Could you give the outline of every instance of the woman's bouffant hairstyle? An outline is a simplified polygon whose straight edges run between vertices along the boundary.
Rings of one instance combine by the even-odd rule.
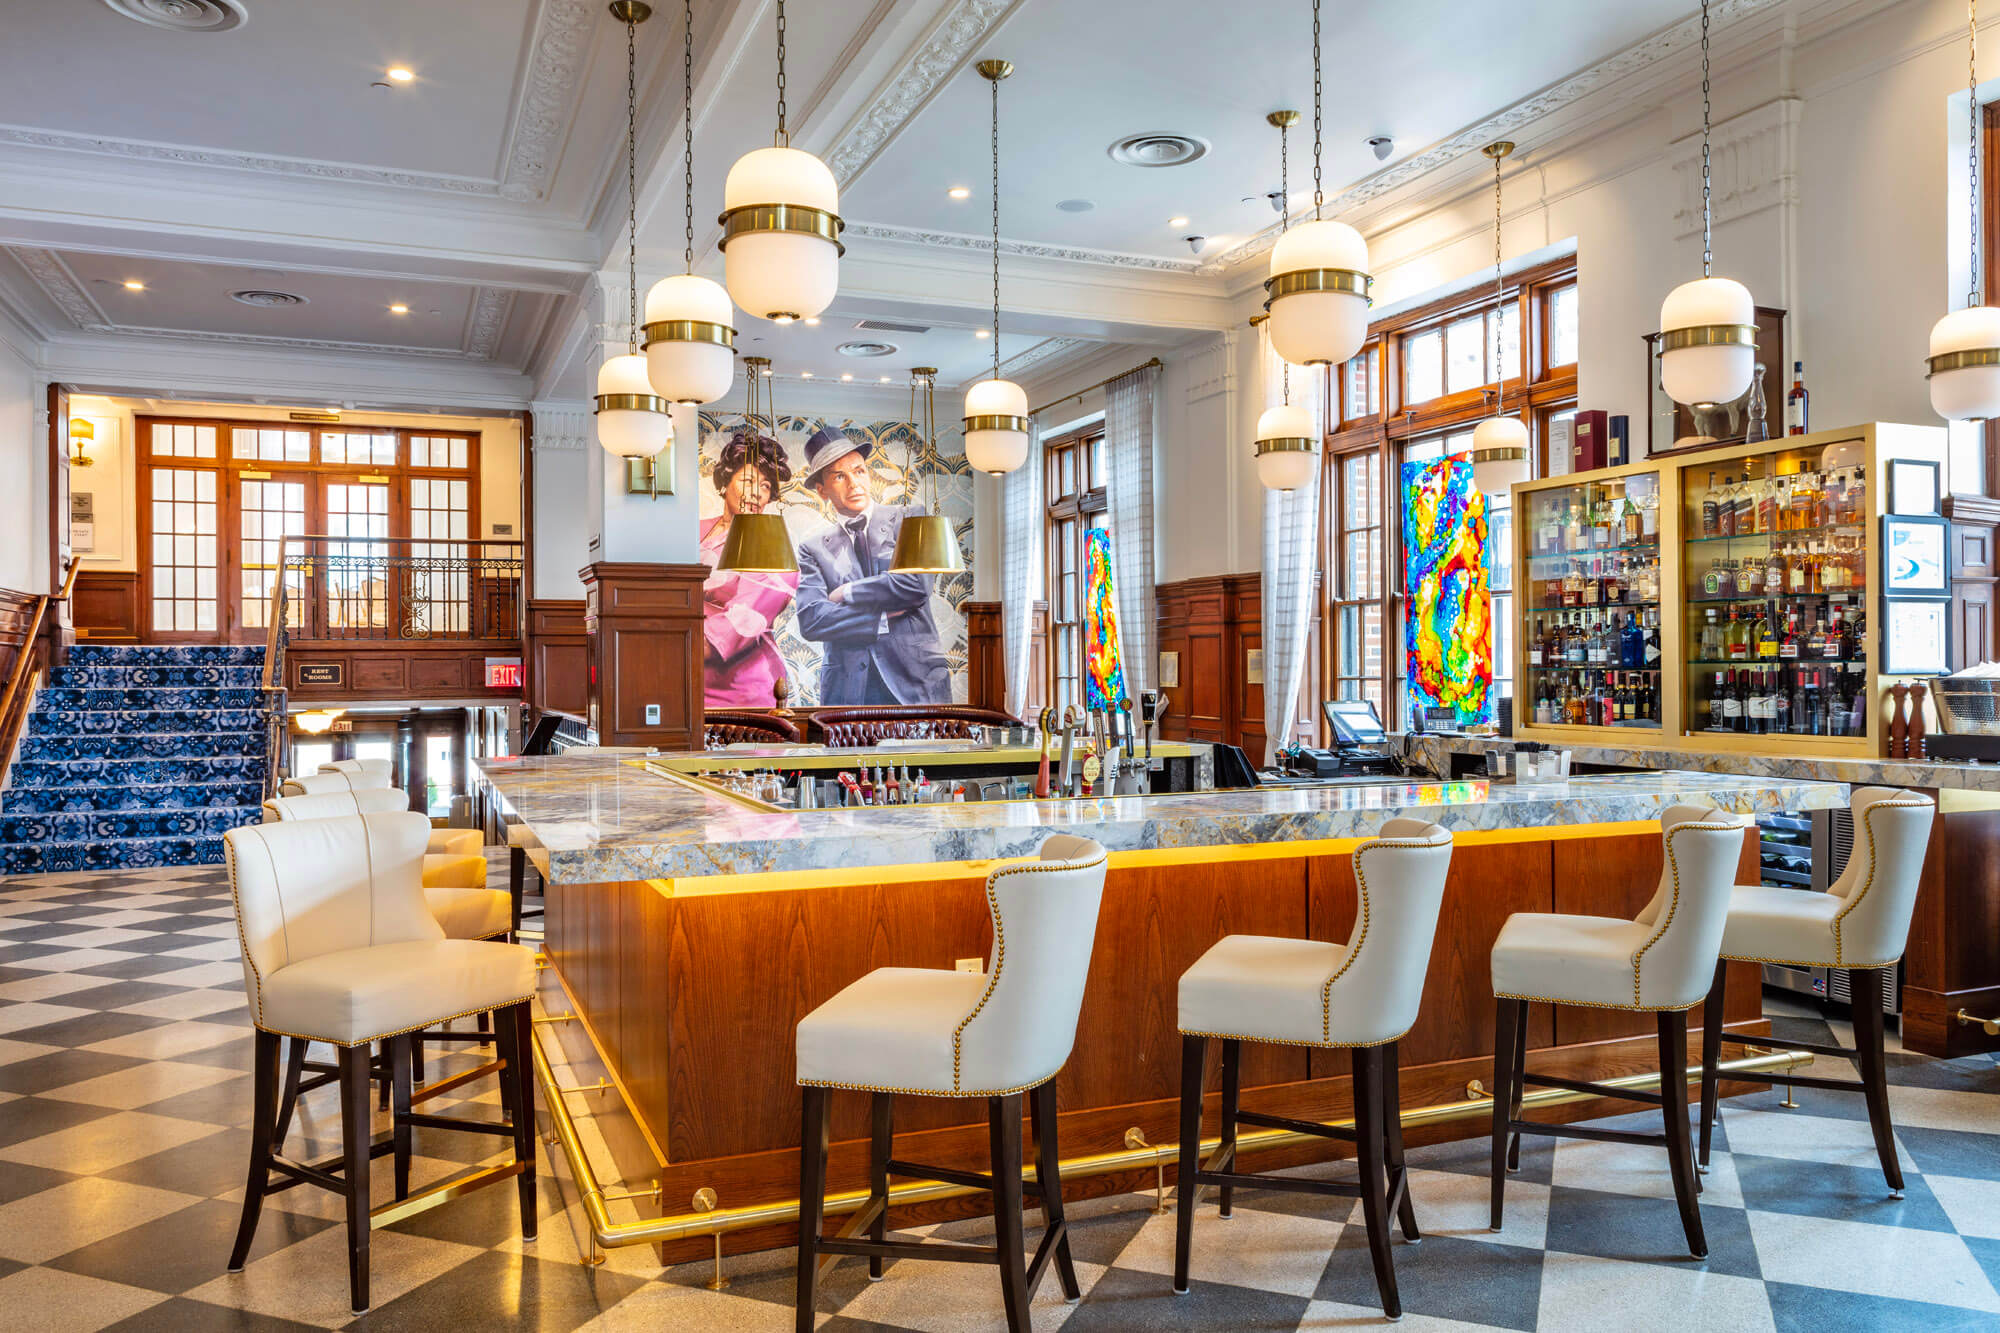
[[[792,475],[781,444],[774,438],[760,434],[752,427],[744,426],[734,430],[723,447],[711,474],[712,482],[718,492],[725,490],[730,480],[746,465],[755,465],[768,480],[774,498]]]

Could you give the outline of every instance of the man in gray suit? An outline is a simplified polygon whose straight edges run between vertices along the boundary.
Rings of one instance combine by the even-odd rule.
[[[889,573],[902,518],[925,513],[920,505],[878,505],[870,492],[866,461],[874,443],[854,443],[838,428],[826,426],[813,436],[805,449],[806,482],[828,506],[835,521],[801,540],[798,552],[800,575],[796,609],[801,635],[824,646],[819,702],[848,705],[950,703],[951,687],[948,665],[932,616],[930,575]]]

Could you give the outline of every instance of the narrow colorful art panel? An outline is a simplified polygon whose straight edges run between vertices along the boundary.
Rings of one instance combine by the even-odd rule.
[[[1125,674],[1122,664],[1108,530],[1093,527],[1085,533],[1086,549],[1084,627],[1084,675],[1086,707],[1093,710],[1113,709],[1127,697]]]
[[[1461,454],[1429,462],[1407,462],[1403,469],[1403,539],[1408,613],[1404,621],[1409,716],[1431,707],[1451,708],[1460,726],[1492,722],[1494,711],[1489,546],[1486,499],[1477,486],[1470,458]]]

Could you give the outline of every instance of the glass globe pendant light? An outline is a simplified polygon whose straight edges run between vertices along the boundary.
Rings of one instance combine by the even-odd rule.
[[[839,215],[838,186],[830,170],[814,155],[790,147],[786,123],[786,0],[776,0],[778,122],[773,147],[755,150],[736,161],[726,179],[723,241],[728,292],[737,305],[754,315],[783,324],[820,314],[833,301],[838,285],[838,260],[845,251],[838,238],[845,224]]]
[[[912,399],[911,416],[928,451],[929,466],[925,473],[927,497],[925,514],[906,514],[901,520],[891,566],[891,573],[948,574],[964,570],[963,554],[951,521],[939,512],[936,492],[935,367],[915,367],[912,371]],[[906,478],[915,470],[915,460],[906,449]],[[922,387],[922,414],[919,418],[917,392]]]
[[[673,443],[673,431],[669,402],[655,393],[648,374],[647,358],[640,354],[638,342],[638,303],[636,283],[636,25],[650,17],[651,7],[640,0],[613,0],[609,11],[626,26],[628,53],[628,337],[629,353],[607,358],[597,372],[595,407],[597,437],[604,450],[621,457],[652,457]]]
[[[1501,364],[1499,331],[1504,298],[1502,271],[1501,225],[1502,218],[1501,161],[1513,151],[1515,144],[1502,140],[1481,149],[1494,163],[1494,186],[1495,324],[1492,344],[1496,415],[1479,422],[1474,431],[1471,452],[1475,484],[1482,493],[1507,494],[1514,483],[1529,480],[1528,430],[1518,416],[1504,413],[1504,370]]]
[[[761,513],[740,513],[732,517],[716,567],[718,571],[753,573],[797,573],[799,569],[792,541],[776,496],[772,496],[772,506]],[[772,400],[768,357],[745,356],[745,422],[755,429],[761,412],[768,419],[771,438],[777,438],[778,422]]]
[[[966,455],[972,468],[997,476],[1017,470],[1027,459],[1029,440],[1029,413],[1025,390],[1000,376],[999,196],[998,83],[1014,72],[1011,62],[993,59],[978,61],[977,72],[991,84],[993,318],[992,322],[993,374],[991,379],[974,384],[965,394],[963,423]]]
[[[1740,398],[1748,389],[1754,373],[1756,350],[1755,306],[1747,288],[1732,279],[1712,277],[1712,230],[1710,113],[1709,3],[1701,0],[1701,26],[1703,120],[1702,139],[1702,195],[1703,279],[1680,285],[1667,295],[1660,310],[1661,385],[1674,401],[1688,405],[1726,403]]]
[[[694,273],[693,152],[693,0],[684,0],[684,215],[686,232],[685,273],[660,280],[648,293],[645,304],[644,344],[650,380],[656,392],[675,403],[698,405],[715,401],[727,393],[734,379],[734,312],[728,293],[720,284]]]
[[[1303,407],[1289,403],[1289,361],[1281,361],[1283,402],[1264,411],[1258,419],[1255,444],[1256,467],[1260,483],[1267,489],[1290,492],[1310,483],[1319,453],[1311,414]],[[1283,110],[1270,113],[1266,120],[1281,131],[1281,238],[1289,230],[1288,129],[1300,118],[1296,110]]]
[[[1928,369],[1930,395],[1933,409],[1948,420],[1982,420],[2000,416],[2000,310],[1982,303],[1979,247],[1979,106],[1976,72],[1976,0],[1968,0],[1969,53],[1968,68],[1969,116],[1970,228],[1971,255],[1967,307],[1942,317],[1930,333]]]
[[[1273,348],[1287,363],[1330,366],[1350,359],[1366,341],[1371,284],[1366,243],[1351,226],[1323,217],[1321,28],[1319,0],[1313,0],[1314,132],[1314,219],[1295,229],[1288,229],[1274,246],[1265,287]]]

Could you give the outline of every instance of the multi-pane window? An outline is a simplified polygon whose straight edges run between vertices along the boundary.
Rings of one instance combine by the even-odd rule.
[[[411,601],[413,612],[422,616],[429,632],[465,632],[470,618],[470,578],[463,562],[470,525],[470,486],[466,480],[416,476],[410,479]]]
[[[238,506],[240,533],[239,565],[242,591],[241,620],[246,628],[263,628],[269,625],[271,592],[285,537],[305,534],[306,484],[303,480],[281,480],[246,478],[242,480]],[[298,602],[288,602],[287,623],[295,627],[300,623]],[[295,574],[290,577],[290,595],[295,599],[302,583]]]
[[[236,427],[231,430],[231,454],[236,459],[303,463],[311,461],[312,438],[311,431],[261,428]]]
[[[217,473],[211,469],[155,468],[150,472],[151,592],[151,630],[161,633],[213,632],[217,627],[218,550],[217,539]]]
[[[216,429],[212,426],[158,423],[153,426],[151,438],[153,456],[160,457],[212,459],[216,457]]]
[[[1092,527],[1110,528],[1106,496],[1107,466],[1102,422],[1045,443],[1044,449],[1047,556],[1048,561],[1050,700],[1058,712],[1070,705],[1083,706],[1084,601],[1086,572],[1085,535]]]
[[[390,548],[378,539],[389,536],[389,485],[382,483],[332,483],[326,487],[325,511],[326,535],[342,539],[327,543],[326,611],[329,628],[384,627],[388,622],[389,590],[385,563]]]
[[[463,436],[418,436],[410,437],[411,453],[410,465],[414,468],[443,469],[465,469],[469,464],[469,440]]]
[[[1385,628],[1387,621],[1384,514],[1380,452],[1365,450],[1331,457],[1335,563],[1332,580],[1331,622],[1335,633],[1333,698],[1369,700],[1382,712],[1384,703]]]
[[[320,441],[321,462],[333,465],[356,465],[366,467],[390,467],[396,464],[398,436],[392,432],[346,432],[322,434]]]

